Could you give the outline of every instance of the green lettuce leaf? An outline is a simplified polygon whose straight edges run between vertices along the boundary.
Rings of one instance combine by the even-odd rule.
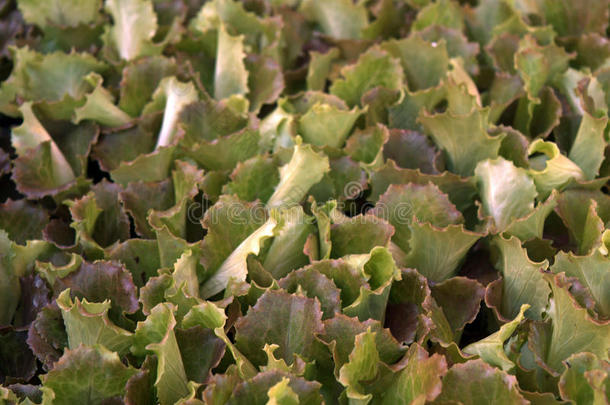
[[[94,87],[93,91],[85,96],[85,104],[75,110],[74,122],[77,124],[83,120],[90,120],[95,121],[105,126],[113,127],[117,127],[125,125],[131,121],[131,117],[127,113],[123,111],[114,104],[114,96],[102,86],[103,80],[98,74],[92,74],[85,79]]]
[[[174,330],[176,323],[171,304],[163,303],[154,307],[145,321],[139,322],[134,335],[133,344],[131,349],[134,354],[142,356],[147,353],[153,353],[158,357],[157,374],[155,385],[158,399],[161,404],[172,404],[190,393],[187,379]]]
[[[488,135],[486,131],[488,121],[489,109],[480,110],[475,108],[471,112],[461,115],[457,115],[447,112],[432,115],[425,113],[419,116],[419,120],[438,146],[446,152],[448,168],[455,173],[464,176],[472,175],[477,163],[482,160],[497,158],[503,137],[501,133],[493,137]]]
[[[477,192],[475,184],[471,178],[465,178],[446,171],[440,175],[427,175],[418,170],[398,168],[394,162],[389,160],[385,165],[372,172],[370,176],[371,192],[368,200],[376,201],[388,188],[392,184],[404,184],[413,183],[423,185],[430,183],[435,184],[444,193],[446,193],[452,203],[462,212],[467,212],[468,209],[474,206],[473,201]]]
[[[183,318],[182,327],[189,328],[196,326],[201,326],[205,328],[212,329],[218,338],[222,340],[235,360],[239,375],[243,378],[252,378],[257,372],[251,362],[238,350],[233,342],[227,336],[224,328],[227,318],[224,312],[214,304],[210,302],[204,302],[196,306],[193,306],[187,315]]]
[[[121,59],[126,60],[132,60],[140,56],[156,54],[160,53],[160,49],[156,48],[151,41],[157,30],[157,17],[154,11],[152,2],[145,0],[133,0],[123,1],[111,0],[105,3],[105,10],[112,16],[114,24],[107,27],[104,33],[104,41],[106,45],[113,48]]]
[[[576,163],[583,170],[586,180],[592,180],[597,176],[604,157],[602,152],[607,144],[604,134],[608,122],[608,118],[604,113],[604,116],[596,116],[585,110],[578,130],[568,156],[570,160]],[[595,154],[593,158],[591,154],[593,150]]]
[[[278,281],[278,285],[287,292],[294,294],[297,290],[303,293],[310,298],[317,298],[320,302],[321,309],[323,313],[323,319],[332,318],[336,313],[340,313],[341,309],[341,291],[330,277],[317,270],[315,266],[307,266],[307,267],[291,272],[287,275]]]
[[[15,95],[29,101],[47,101],[40,106],[50,118],[63,119],[70,119],[73,109],[91,88],[85,77],[92,72],[103,74],[107,69],[107,65],[94,57],[90,54],[73,52],[67,54],[60,52],[55,52],[47,54],[41,54],[26,47],[22,48],[13,48],[14,67],[11,75],[3,85],[12,85],[15,89]]]
[[[48,222],[48,217],[44,210],[38,205],[22,200],[15,200],[9,199],[0,205],[0,226],[8,235],[11,240],[18,244],[25,245],[27,240],[38,239],[42,239],[42,233]]]
[[[360,320],[373,319],[383,321],[385,316],[384,310],[386,306],[393,281],[399,278],[399,272],[395,261],[390,252],[387,248],[379,247],[375,247],[366,255],[354,255],[346,256],[346,261],[355,266],[367,280],[369,285],[360,287],[360,293],[357,299],[342,311],[349,316],[357,316]]]
[[[421,403],[425,401],[432,401],[440,394],[442,385],[441,378],[447,373],[447,364],[443,357],[437,354],[430,356],[418,343],[413,343],[401,361],[393,366],[389,375],[385,375],[375,382],[379,384],[379,388],[384,387],[386,379],[390,380],[389,385],[385,390],[379,390],[372,384],[367,384],[369,389],[373,390],[380,400],[375,402],[386,404],[395,403],[404,404]]]
[[[443,386],[440,394],[436,399],[434,403],[452,403],[449,401],[458,401],[463,404],[477,404],[483,402],[491,402],[501,404],[527,404],[528,402],[519,392],[516,378],[502,371],[488,365],[481,360],[472,360],[462,364],[456,364],[451,367],[443,379]]]
[[[463,30],[463,23],[461,13],[458,4],[449,0],[442,0],[437,2],[431,3],[419,11],[417,19],[414,23],[413,29],[418,31],[430,25],[437,25],[452,28],[459,30]]]
[[[475,176],[478,182],[482,199],[482,207],[483,214],[492,218],[495,228],[499,231],[506,229],[512,221],[525,216],[533,210],[537,193],[534,183],[525,170],[516,167],[510,162],[502,158],[494,160],[487,160],[479,163],[475,169]]]
[[[244,61],[245,57],[244,44],[244,36],[233,36],[221,25],[218,35],[217,55],[214,76],[214,97],[219,100],[227,98],[236,95],[244,95],[249,92],[248,85],[248,73]]]
[[[267,205],[271,208],[286,207],[290,207],[300,202],[304,198],[311,187],[321,180],[323,175],[329,170],[329,164],[327,156],[322,153],[315,152],[310,145],[297,144],[294,147],[290,161],[279,169],[280,173],[280,180],[273,193],[269,198]]]
[[[506,354],[504,346],[524,319],[524,313],[529,307],[528,303],[521,306],[519,313],[515,319],[501,326],[499,330],[483,339],[473,343],[463,348],[464,353],[477,355],[488,364],[501,369],[506,372],[514,371],[515,365]]]
[[[278,344],[278,349],[274,352],[288,364],[292,364],[295,355],[299,355],[305,358],[310,357],[314,349],[315,334],[323,331],[322,316],[319,301],[312,299],[289,294],[281,291],[267,291],[259,299],[249,312],[237,322],[235,326],[236,330],[235,345],[253,364],[265,364],[265,355],[262,349],[265,344]]]
[[[575,192],[568,190],[559,195],[556,211],[569,231],[570,237],[576,246],[576,251],[582,255],[586,255],[601,244],[602,233],[604,229],[604,222],[598,214],[598,208],[597,201],[589,198],[587,194]]]
[[[526,304],[530,306],[525,313],[529,319],[541,320],[547,305],[550,292],[548,284],[544,279],[542,271],[548,269],[548,261],[537,263],[529,259],[526,250],[522,248],[519,240],[515,236],[508,239],[498,236],[493,239],[493,245],[496,250],[495,266],[500,272],[503,278],[488,285],[486,293],[486,303],[495,310],[496,315],[503,321],[515,319],[519,315],[522,305]]]
[[[320,387],[318,383],[306,380],[302,377],[298,377],[291,374],[275,370],[262,372],[254,377],[237,385],[234,390],[228,403],[237,405],[256,404],[270,404],[277,399],[277,391],[273,389],[284,381],[289,380],[287,387],[295,394],[298,399],[298,403],[316,405],[322,404],[322,399],[319,392]]]
[[[76,402],[100,403],[122,395],[125,391],[125,386],[130,377],[137,373],[137,370],[130,366],[126,366],[122,364],[118,355],[100,346],[89,347],[82,345],[72,350],[68,349],[50,372],[42,376],[43,388],[43,404],[70,404]]]
[[[355,107],[351,110],[328,104],[316,103],[304,114],[299,118],[297,126],[297,133],[302,136],[303,141],[318,146],[327,146],[338,148],[343,146],[345,140],[349,135],[354,124],[361,115],[363,111]]]
[[[295,206],[290,208],[280,210],[278,214],[281,225],[269,247],[262,262],[263,266],[274,278],[278,279],[303,266],[309,263],[309,259],[304,252],[305,245],[308,239],[316,230],[312,217],[305,214],[300,206]]]
[[[307,86],[308,90],[323,91],[326,85],[326,81],[331,69],[333,61],[339,57],[340,53],[337,48],[333,48],[325,53],[321,53],[314,51],[310,52],[310,62],[308,66],[307,81]]]
[[[110,299],[100,303],[88,302],[85,298],[82,301],[77,298],[73,301],[70,297],[70,290],[66,289],[57,297],[57,304],[62,311],[62,315],[68,338],[68,348],[75,349],[81,345],[92,346],[99,344],[110,350],[124,355],[129,349],[132,343],[132,333],[119,327],[112,323],[108,317],[108,312],[111,306]]]
[[[529,340],[528,344],[532,350],[536,359],[544,366],[547,371],[553,375],[560,375],[567,367],[564,362],[574,353],[585,352],[593,353],[601,359],[608,359],[610,327],[607,323],[601,323],[591,319],[586,310],[578,305],[568,290],[572,284],[563,272],[556,275],[546,274],[545,279],[549,284],[553,294],[549,308],[550,325],[535,324],[530,330]]]
[[[568,277],[576,277],[584,288],[586,288],[594,299],[594,305],[592,309],[602,318],[606,318],[610,317],[610,298],[608,286],[607,267],[610,263],[608,257],[604,255],[597,250],[595,250],[585,256],[578,256],[571,253],[559,252],[555,258],[555,262],[551,267],[551,271],[557,274],[563,272]]]
[[[435,42],[429,42],[423,39],[420,35],[413,34],[408,37],[400,40],[391,40],[382,44],[382,48],[386,50],[394,57],[399,58],[406,77],[408,88],[412,91],[427,89],[436,86],[444,77],[447,71],[449,62],[449,57],[446,46],[445,41]]]
[[[408,227],[411,233],[410,250],[404,258],[397,257],[397,261],[400,265],[416,269],[433,281],[442,281],[455,275],[458,268],[465,258],[468,250],[484,235],[466,230],[463,225],[450,225],[444,228],[440,228],[430,223],[421,223],[415,219]]]
[[[205,269],[205,275],[200,288],[201,297],[206,298],[221,292],[228,284],[231,278],[235,281],[245,281],[247,274],[246,260],[249,254],[258,254],[263,240],[275,235],[278,223],[273,215],[268,217],[264,207],[255,203],[247,204],[233,198],[223,198],[207,211],[202,224],[207,228],[208,232],[202,243],[202,263]]]
[[[380,198],[371,214],[388,220],[395,228],[395,234],[391,240],[407,253],[412,249],[409,245],[411,238],[411,224],[414,218],[418,221],[432,224],[442,228],[452,224],[458,224],[463,222],[462,215],[449,200],[448,196],[443,194],[439,188],[433,184],[421,185],[410,183],[405,185],[391,185]]]
[[[50,24],[54,24],[68,26],[76,26],[80,24],[87,24],[93,22],[98,19],[98,15],[102,3],[98,0],[88,0],[75,4],[72,2],[64,0],[59,0],[47,2],[42,2],[35,0],[22,0],[17,3],[26,21],[31,24],[35,24],[42,28],[46,27]]]
[[[360,105],[361,98],[368,91],[378,86],[382,86],[389,89],[399,89],[403,86],[404,78],[403,70],[398,61],[387,52],[377,47],[373,47],[359,57],[358,61],[355,64],[344,67],[341,71],[342,78],[334,81],[330,88],[330,93],[341,98],[350,106]]]
[[[562,397],[566,400],[571,400],[575,402],[582,403],[602,404],[607,397],[608,385],[608,375],[610,364],[601,360],[596,356],[590,353],[583,352],[571,356],[565,361],[569,366],[562,375],[559,383],[559,387]]]
[[[348,361],[343,365],[339,371],[339,382],[346,387],[345,395],[350,402],[366,403],[370,401],[372,397],[370,394],[367,395],[363,393],[364,389],[361,385],[361,382],[371,380],[377,375],[379,364],[379,355],[375,346],[375,332],[367,331],[355,337],[354,348],[350,354]]]
[[[567,157],[561,153],[559,149],[555,143],[538,139],[531,143],[528,149],[528,153],[530,156],[530,167],[529,174],[533,179],[539,194],[542,199],[548,197],[553,189],[561,190],[566,184],[572,180],[584,180],[585,176],[582,170],[572,161]]]
[[[70,226],[76,231],[76,242],[82,246],[92,257],[99,258],[103,257],[103,248],[128,238],[129,234],[129,220],[118,200],[120,188],[117,184],[104,180],[93,187],[91,191],[80,199],[67,201],[73,221]]]
[[[439,152],[429,140],[426,136],[415,131],[401,130],[391,130],[389,138],[383,147],[383,154],[386,159],[392,159],[400,168],[420,169],[423,173],[436,174],[443,165]]]
[[[368,18],[366,8],[361,4],[353,4],[352,2],[344,0],[332,0],[324,3],[320,3],[313,0],[304,0],[300,6],[300,10],[308,19],[317,23],[321,28],[323,33],[332,37],[339,39],[359,39],[362,35],[362,31],[368,26]]]
[[[47,151],[45,162],[49,170],[46,176],[41,172],[38,177],[41,184],[51,189],[63,186],[75,179],[75,174],[65,156],[34,114],[31,103],[25,103],[20,107],[20,111],[23,117],[23,124],[12,131],[12,144],[18,155],[25,157],[29,151],[37,147],[41,147]]]

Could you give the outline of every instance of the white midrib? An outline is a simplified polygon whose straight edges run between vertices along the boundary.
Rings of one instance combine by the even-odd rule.
[[[169,145],[171,142],[171,137],[178,113],[180,108],[177,95],[170,86],[167,87],[170,87],[168,92],[163,121],[161,130],[160,131],[156,148]]]
[[[121,57],[126,60],[130,60],[136,53],[132,34],[130,28],[136,21],[137,17],[137,10],[126,10],[122,8],[119,12],[120,18],[120,31],[122,31],[122,35],[117,34],[115,39],[119,48],[120,48]]]

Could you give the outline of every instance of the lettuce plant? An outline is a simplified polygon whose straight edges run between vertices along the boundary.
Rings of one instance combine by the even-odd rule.
[[[0,0],[0,404],[254,405],[259,404],[606,404],[610,396],[610,228],[608,108],[610,101],[610,2],[601,0]]]

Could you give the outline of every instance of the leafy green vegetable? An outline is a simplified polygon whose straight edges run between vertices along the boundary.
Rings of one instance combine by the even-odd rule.
[[[16,0],[0,1],[0,404],[252,405],[309,404],[606,404],[610,395],[610,198],[609,194],[610,0]]]

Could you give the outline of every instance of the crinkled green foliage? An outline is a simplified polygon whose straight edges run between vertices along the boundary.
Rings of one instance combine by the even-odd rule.
[[[610,0],[0,0],[0,404],[256,405],[331,404],[606,404],[610,395],[610,224],[608,107],[610,103]]]

